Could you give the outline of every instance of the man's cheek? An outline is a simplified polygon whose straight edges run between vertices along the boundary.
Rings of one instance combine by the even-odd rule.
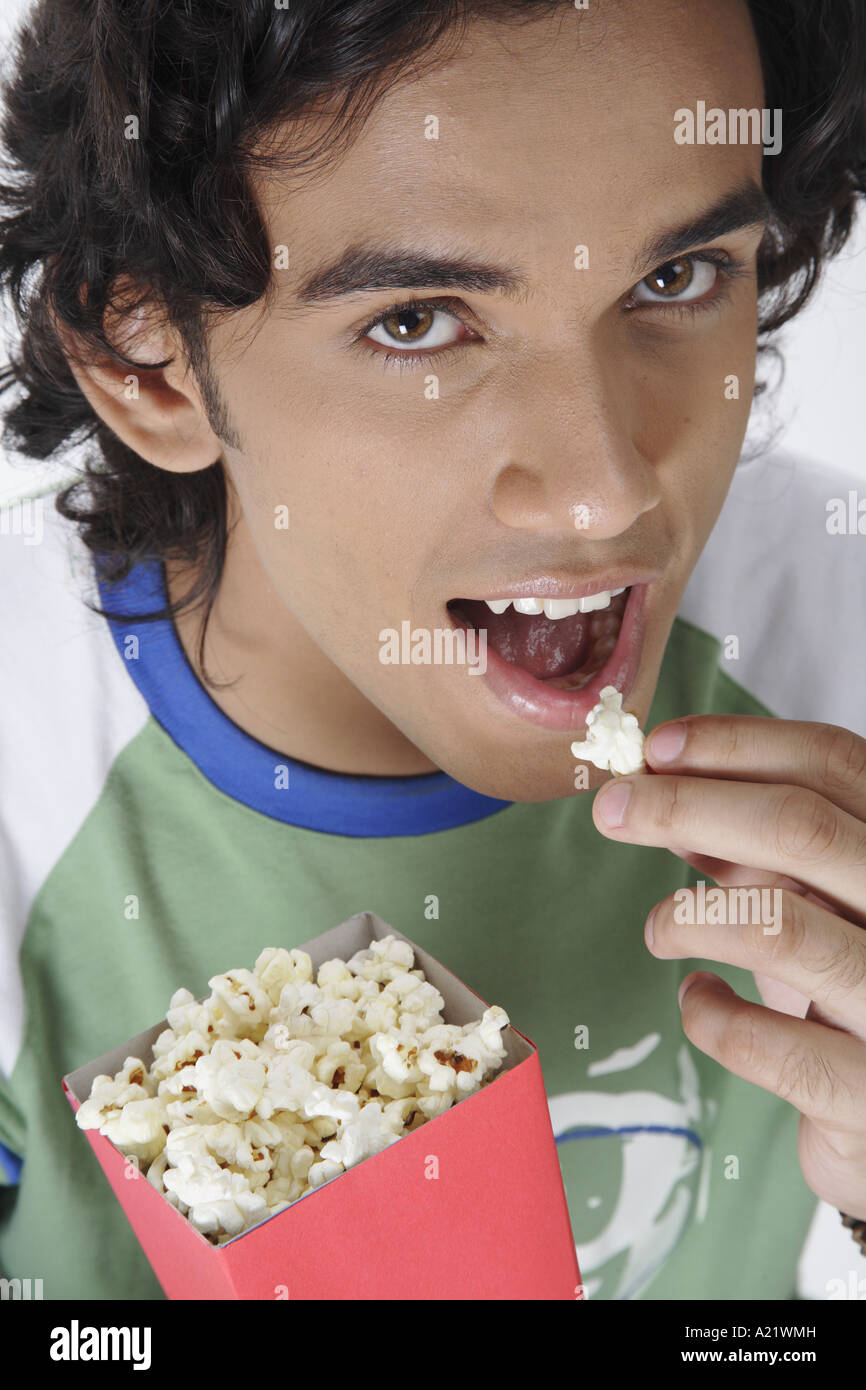
[[[680,420],[675,452],[680,459],[686,460],[689,478],[700,478],[704,507],[725,496],[739,458],[751,408],[754,383],[754,365],[744,353],[732,351],[715,357],[707,369],[693,376],[687,395],[680,399]]]

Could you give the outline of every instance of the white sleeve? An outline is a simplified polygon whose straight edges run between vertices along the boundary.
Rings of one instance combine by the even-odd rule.
[[[75,526],[56,512],[53,493],[17,500],[0,507],[0,592],[3,596],[3,620],[0,626],[0,974],[0,1075],[10,1078],[18,1056],[24,1024],[24,997],[18,957],[32,907],[44,882],[100,796],[108,772],[119,751],[145,723],[149,709],[124,667],[105,619],[87,609],[81,597],[100,604],[87,551]]]
[[[739,465],[715,527],[692,573],[677,613],[723,642],[721,663],[733,678],[781,718],[834,723],[866,737],[866,641],[862,640],[866,605],[866,493],[853,475],[829,471],[791,454],[776,452]],[[829,510],[843,514],[847,532],[838,535],[828,528]],[[738,656],[724,656],[725,638],[736,638]],[[849,529],[862,500],[862,534]]]
[[[861,480],[844,472],[831,471],[784,451],[740,463],[714,530],[694,570],[678,613],[720,639],[736,638],[739,656],[719,659],[733,678],[781,718],[833,723],[866,737],[866,643],[863,626],[866,609],[866,493]],[[866,1260],[836,1209],[820,1201],[797,1269],[797,1293],[802,1299],[866,1298]],[[836,532],[830,517],[842,520]]]

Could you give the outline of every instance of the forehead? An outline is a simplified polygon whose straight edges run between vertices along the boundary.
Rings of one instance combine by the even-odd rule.
[[[613,260],[654,228],[684,219],[750,174],[760,183],[760,145],[680,144],[673,139],[678,109],[761,107],[763,95],[759,58],[745,2],[738,0],[593,0],[587,11],[566,4],[525,26],[472,20],[459,47],[440,64],[391,85],[348,148],[311,181],[277,178],[262,184],[263,204],[276,240],[292,240],[296,270],[314,264],[323,247],[345,246],[373,231],[396,241],[432,235],[437,244],[464,240],[469,229],[487,246],[521,246],[528,264],[547,246],[585,244]],[[317,120],[303,122],[304,141],[317,131]]]

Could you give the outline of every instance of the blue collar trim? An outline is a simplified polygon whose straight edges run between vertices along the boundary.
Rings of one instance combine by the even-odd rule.
[[[155,719],[212,784],[231,798],[268,817],[309,830],[354,837],[417,836],[484,819],[512,804],[474,792],[442,772],[400,777],[344,775],[289,758],[248,735],[222,712],[200,683],[188,661],[171,618],[143,621],[121,616],[107,619],[119,653]],[[115,614],[146,614],[162,610],[168,602],[162,561],[152,559],[134,566],[126,578],[111,585],[96,571],[103,608]]]

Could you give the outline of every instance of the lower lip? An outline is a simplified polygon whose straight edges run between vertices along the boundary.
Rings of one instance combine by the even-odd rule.
[[[585,728],[586,717],[600,700],[600,691],[610,684],[622,693],[624,710],[639,669],[645,632],[645,596],[648,584],[636,584],[630,590],[616,646],[605,664],[584,687],[575,691],[562,690],[537,679],[521,668],[505,661],[487,646],[487,670],[482,677],[493,695],[515,715],[538,726],[560,731],[579,732]],[[446,609],[453,626],[469,630],[468,625]]]

